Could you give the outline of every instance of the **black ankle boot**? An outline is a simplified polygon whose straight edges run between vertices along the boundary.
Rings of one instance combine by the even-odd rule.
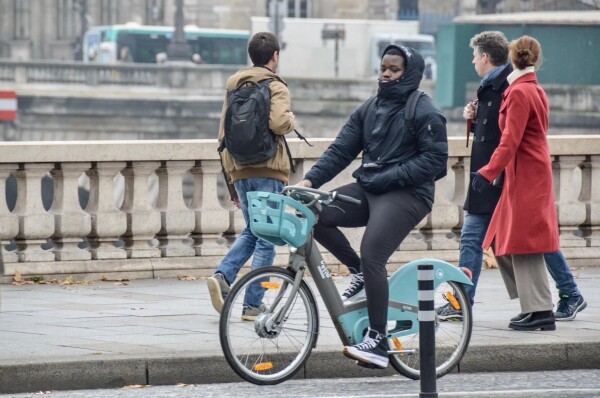
[[[525,331],[542,330],[555,330],[556,328],[554,315],[552,311],[541,311],[539,312],[533,312],[520,319],[516,320],[510,320],[509,328],[516,330]]]
[[[518,315],[510,319],[512,320],[509,321],[513,322],[520,321],[529,315],[528,313],[519,313]]]

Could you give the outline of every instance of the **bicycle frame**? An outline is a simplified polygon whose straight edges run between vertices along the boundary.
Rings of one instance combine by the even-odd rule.
[[[276,384],[292,377],[305,363],[317,342],[319,331],[319,316],[315,294],[303,278],[307,271],[311,274],[343,345],[348,346],[361,342],[369,325],[367,302],[362,294],[343,301],[315,241],[312,229],[323,206],[329,206],[335,200],[357,204],[361,202],[349,196],[303,187],[286,187],[287,192],[296,191],[289,195],[261,192],[248,192],[250,223],[253,233],[258,237],[279,246],[288,243],[290,252],[287,270],[268,267],[252,271],[235,284],[227,297],[221,314],[219,335],[226,359],[239,376],[256,384]],[[420,379],[421,339],[419,316],[418,266],[422,264],[432,265],[434,270],[434,306],[436,300],[445,307],[435,319],[436,376],[443,376],[456,366],[467,349],[472,329],[472,316],[470,302],[462,285],[472,285],[471,281],[460,269],[440,260],[422,259],[405,264],[388,278],[389,288],[387,339],[389,362],[400,373],[412,379]],[[263,301],[265,310],[256,316],[253,323],[247,323],[243,313],[240,322],[239,313],[247,287],[259,282],[265,290]],[[455,317],[463,322],[439,322],[453,319],[444,312],[451,309],[447,305],[462,312]],[[366,360],[358,365],[372,367],[378,366]]]
[[[306,269],[310,272],[341,340],[344,345],[351,345],[362,341],[364,332],[369,326],[367,304],[366,299],[343,302],[313,237],[312,231],[306,244],[296,250],[291,250],[288,266],[297,273],[294,288],[297,289]],[[418,300],[417,269],[419,264],[434,264],[434,288],[447,281],[453,281],[472,286],[471,280],[458,268],[444,261],[433,259],[419,259],[406,264],[393,273],[389,280],[389,289],[390,293],[388,315],[388,321],[410,321],[412,326],[388,331],[388,337],[398,337],[404,335],[413,334],[418,331]]]

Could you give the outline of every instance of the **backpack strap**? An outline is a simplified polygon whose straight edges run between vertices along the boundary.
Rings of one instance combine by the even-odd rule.
[[[289,160],[290,164],[291,172],[294,173],[296,172],[294,159],[293,158],[286,139],[285,140],[285,136],[281,136],[282,140],[283,139],[286,150]]]
[[[281,138],[283,139],[287,154],[289,159],[291,172],[294,173],[296,172],[295,163],[290,151],[289,146],[285,137],[282,134]],[[274,81],[276,79],[270,78],[268,79],[262,80],[257,83],[259,84],[268,87],[270,83]],[[297,135],[297,136],[305,141],[308,145],[313,146],[305,139],[307,138],[303,137],[295,128],[294,131]],[[278,80],[282,83],[287,86],[287,85],[284,81]]]
[[[268,87],[270,83],[274,81],[274,79],[272,78],[267,78],[269,79],[265,79],[258,82],[259,85],[262,85]]]
[[[231,200],[232,200],[236,197],[237,193],[234,186],[233,187],[230,183],[229,177],[226,171],[223,162],[222,155],[223,154],[219,153],[219,157],[221,165],[222,171],[226,186],[230,195]],[[220,149],[219,152],[222,152],[222,149]]]
[[[307,139],[303,136],[295,129],[293,130],[295,134],[296,134],[298,138],[306,142],[309,146],[313,146],[313,145],[309,143]]]
[[[364,103],[360,113],[362,123],[362,127],[364,128],[364,124],[367,112],[375,101],[377,97],[376,95],[371,97]]]
[[[416,89],[408,96],[407,101],[405,108],[405,114],[404,118],[405,120],[405,124],[408,130],[411,134],[415,134],[415,130],[414,121],[416,108],[418,101],[422,95],[426,95],[422,90]]]

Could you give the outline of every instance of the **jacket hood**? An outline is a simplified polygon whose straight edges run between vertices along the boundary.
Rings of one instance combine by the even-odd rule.
[[[277,80],[287,85],[283,79],[273,72],[265,67],[257,66],[253,66],[238,70],[237,72],[228,79],[226,90],[230,90],[234,89],[242,83],[248,81],[252,81],[257,82],[268,79],[272,79]]]
[[[382,53],[382,58],[388,50],[393,48],[399,50],[403,55],[406,65],[405,72],[400,81],[404,91],[408,92],[418,88],[422,79],[425,67],[425,63],[423,58],[414,48],[395,45],[388,45]]]

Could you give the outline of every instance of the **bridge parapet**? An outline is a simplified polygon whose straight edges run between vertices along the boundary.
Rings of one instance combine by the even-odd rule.
[[[6,282],[16,273],[54,278],[70,275],[87,278],[114,277],[151,277],[211,274],[235,237],[245,226],[241,212],[230,205],[222,184],[221,166],[217,156],[215,140],[179,140],[169,141],[0,142],[0,238],[4,258],[0,279]],[[552,136],[550,140],[562,247],[572,266],[596,266],[600,257],[600,136]],[[391,258],[390,270],[416,258],[435,257],[456,263],[458,256],[458,237],[463,219],[462,205],[464,201],[469,167],[469,152],[461,138],[450,138],[449,176],[437,182],[436,201],[433,210],[415,229]],[[290,146],[298,165],[296,174],[292,176],[291,183],[298,181],[328,146],[332,139],[313,139],[314,147],[309,147],[295,139],[290,139]],[[16,202],[12,205],[5,198],[6,181],[12,176],[16,179]],[[331,188],[351,181],[351,172],[355,167],[350,167],[323,188]],[[44,203],[41,180],[50,175],[53,192],[51,203]],[[353,247],[358,247],[362,230],[348,231]],[[276,262],[283,265],[287,259],[286,248],[279,248]],[[325,257],[333,270],[338,270],[339,263],[326,252]],[[79,188],[83,181],[86,190]]]

